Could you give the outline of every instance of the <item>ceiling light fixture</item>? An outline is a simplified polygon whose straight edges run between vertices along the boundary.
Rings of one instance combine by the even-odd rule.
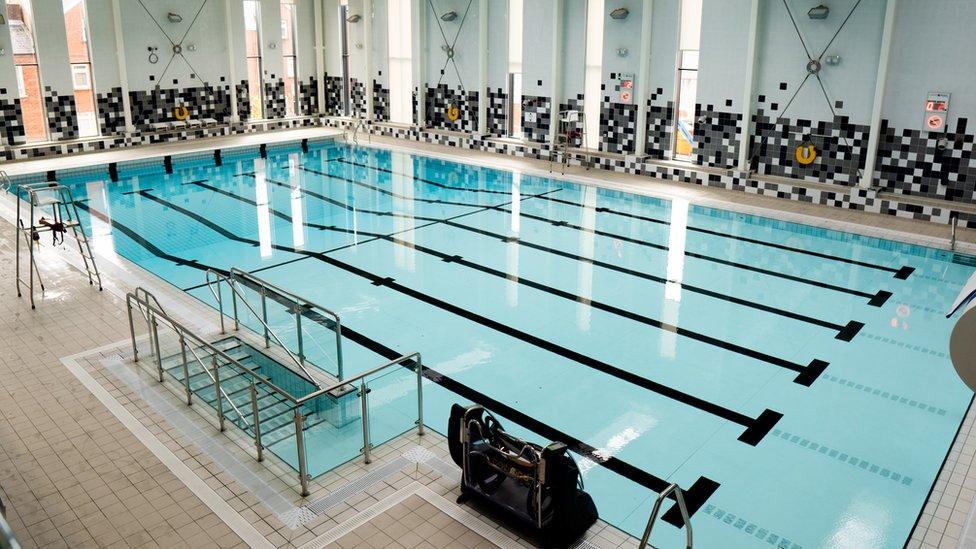
[[[826,19],[829,13],[829,7],[823,4],[821,4],[808,10],[808,18],[815,20],[822,20]]]
[[[456,20],[458,16],[457,12],[452,10],[445,13],[441,16],[441,19],[446,22],[450,22]]]
[[[361,21],[363,17],[359,14],[354,14],[347,17],[346,21],[350,23],[357,23]]]
[[[617,20],[624,20],[628,17],[630,13],[628,8],[624,7],[620,7],[613,10],[609,14],[612,19]]]

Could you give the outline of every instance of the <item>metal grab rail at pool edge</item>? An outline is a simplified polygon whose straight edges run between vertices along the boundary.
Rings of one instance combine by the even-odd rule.
[[[337,379],[341,381],[344,375],[342,345],[342,327],[339,315],[334,311],[309,300],[277,285],[238,268],[232,267],[229,272],[229,276],[243,279],[262,288],[262,299],[266,300],[268,290],[282,298],[293,301],[295,306],[296,322],[299,350],[299,358],[304,359],[303,339],[301,338],[303,313],[309,310],[315,311],[331,318],[334,325],[334,331],[336,342],[336,349]],[[235,329],[239,328],[235,310]],[[221,325],[223,330],[223,318],[221,317]],[[218,304],[222,311],[222,302]]]
[[[693,543],[692,530],[690,518],[684,498],[683,491],[676,483],[672,483],[664,490],[658,494],[639,544],[639,549],[643,549],[647,547],[649,538],[663,502],[669,495],[673,493],[681,515],[686,532],[686,548],[691,549]]]
[[[8,175],[4,170],[0,170],[0,191],[8,191],[12,185],[12,183]]]
[[[363,443],[362,453],[367,464],[371,462],[370,452],[371,448],[369,428],[368,388],[366,378],[394,366],[402,367],[413,362],[416,374],[418,418],[416,422],[418,435],[424,435],[423,408],[423,370],[421,354],[417,352],[396,358],[351,378],[317,390],[300,398],[294,396],[254,370],[228,355],[167,314],[158,305],[158,300],[149,292],[141,288],[126,294],[126,300],[134,362],[139,360],[132,313],[133,302],[149,317],[150,337],[153,345],[158,369],[162,370],[156,319],[162,320],[179,335],[183,359],[184,381],[186,387],[188,405],[192,403],[186,356],[187,340],[195,342],[212,354],[212,365],[215,376],[215,383],[219,391],[220,367],[230,365],[251,375],[251,386],[250,390],[252,413],[254,420],[253,432],[258,462],[263,460],[263,455],[256,387],[259,382],[290,403],[294,410],[297,457],[302,497],[309,496],[308,484],[309,480],[304,439],[304,416],[301,409],[302,405],[322,396],[359,384],[363,430]],[[218,395],[216,404],[220,432],[225,430],[221,399]],[[226,363],[222,364],[217,360],[218,355]]]
[[[235,330],[239,329],[237,306],[238,296],[252,315],[262,324],[266,348],[270,348],[270,338],[274,340],[294,364],[304,373],[307,380],[318,388],[322,385],[316,380],[306,368],[301,331],[301,317],[302,309],[296,305],[296,317],[299,354],[298,357],[288,349],[284,342],[268,324],[266,285],[258,279],[261,289],[261,314],[258,314],[248,301],[246,296],[236,287],[233,270],[226,276],[212,269],[207,269],[205,273],[207,287],[217,300],[221,327],[221,333],[225,333],[222,293],[220,289],[220,282],[226,282],[231,291],[233,315],[235,326]]]
[[[165,314],[165,310],[154,295],[141,287],[138,287],[132,292],[140,312],[146,320],[149,328],[150,344],[154,350],[157,358],[158,374],[158,381],[163,382],[163,374],[157,325],[156,320],[142,304],[152,302],[157,309]],[[244,415],[233,402],[224,390],[220,388],[218,381],[208,367],[193,348],[185,345],[185,339],[181,337],[181,352],[184,358],[183,362],[184,376],[187,391],[186,395],[188,404],[192,404],[192,394],[189,383],[188,366],[185,357],[187,350],[192,354],[195,360],[201,367],[203,372],[207,375],[240,418],[244,425],[251,427]],[[131,317],[131,305],[129,309],[130,321],[130,333],[134,336],[134,328]],[[133,345],[134,361],[139,361],[135,345]],[[164,319],[173,326],[168,316]]]

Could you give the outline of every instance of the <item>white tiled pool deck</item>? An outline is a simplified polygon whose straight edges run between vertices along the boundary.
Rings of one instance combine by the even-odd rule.
[[[0,496],[7,505],[9,521],[24,547],[423,547],[522,547],[529,543],[469,507],[454,504],[460,472],[449,462],[445,440],[434,432],[421,437],[411,432],[376,448],[370,466],[357,459],[312,481],[310,498],[299,498],[296,475],[273,456],[257,464],[249,440],[230,429],[220,434],[214,422],[183,403],[177,394],[156,384],[147,368],[132,363],[123,295],[138,284],[152,290],[172,313],[205,331],[216,331],[216,315],[188,296],[125,261],[101,259],[106,290],[98,293],[71,264],[76,260],[63,250],[44,249],[39,263],[49,289],[32,312],[26,298],[17,299],[13,277],[13,232],[8,211],[4,211],[0,244],[0,317],[5,333],[0,348]],[[601,184],[746,211],[761,210],[765,215],[904,240],[943,246],[949,229],[921,222],[612,174],[569,171],[567,177],[601,178]],[[908,547],[976,547],[972,505],[976,490],[974,412],[970,410]],[[600,522],[586,537],[591,547],[636,547],[636,540]],[[546,163],[467,152],[463,159],[528,170],[546,170]],[[48,162],[66,163],[60,159],[17,164],[18,172],[54,169]],[[201,148],[202,144],[165,145],[165,155]],[[98,162],[131,158],[134,152],[99,153]],[[274,139],[298,139],[314,131],[277,132]],[[456,152],[433,146],[417,147],[457,159]],[[973,249],[974,231],[960,233],[965,249]],[[250,142],[254,136],[219,141],[227,146]],[[152,149],[146,146],[135,153],[144,158]]]

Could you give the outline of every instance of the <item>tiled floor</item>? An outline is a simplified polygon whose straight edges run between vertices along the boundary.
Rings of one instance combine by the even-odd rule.
[[[257,465],[249,441],[230,430],[222,435],[199,413],[188,414],[198,433],[210,433],[204,442],[191,440],[174,419],[149,404],[142,393],[117,375],[116,365],[146,382],[152,377],[128,362],[128,329],[121,295],[139,282],[158,292],[167,308],[173,304],[199,322],[205,314],[199,304],[123,261],[113,267],[104,262],[107,291],[98,293],[56,253],[43,252],[40,263],[49,290],[33,312],[24,298],[17,299],[12,276],[12,227],[4,221],[0,235],[0,317],[5,336],[0,342],[0,497],[7,503],[9,521],[25,547],[243,547],[241,523],[255,530],[268,547],[397,547],[447,547],[522,546],[526,543],[468,507],[454,506],[458,476],[442,466],[447,452],[443,439],[433,433],[421,438],[411,433],[376,449],[373,465],[352,461],[313,482],[311,498],[299,499],[293,472],[272,459]],[[976,447],[976,431],[971,410],[908,547],[976,547],[976,525],[972,525],[972,499],[976,493],[976,468],[971,468]],[[601,174],[605,183],[631,189],[638,185],[648,192],[676,192],[698,201],[729,201],[743,208],[778,207],[789,215],[816,216],[821,224],[865,223],[867,232],[892,229],[924,239],[943,238],[947,229],[923,223],[728,192]],[[279,514],[249,490],[239,475],[243,470],[261,479],[295,515]],[[635,540],[602,523],[590,531],[587,539],[596,547],[635,547]],[[206,449],[218,445],[240,465],[232,470]],[[163,389],[161,393],[174,409],[185,408],[176,394]],[[441,461],[416,460],[418,446]],[[61,359],[73,355],[77,370],[70,370]],[[544,164],[518,161],[523,168],[544,169]],[[973,242],[974,231],[963,231],[962,240]],[[331,506],[317,511],[316,501],[330,501]],[[105,394],[97,397],[83,377]],[[469,159],[497,162],[499,157]],[[420,489],[403,499],[404,490]]]

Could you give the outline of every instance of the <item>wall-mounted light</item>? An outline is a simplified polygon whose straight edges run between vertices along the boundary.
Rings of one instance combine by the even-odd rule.
[[[195,44],[188,44],[187,47],[188,51],[195,52],[196,50],[197,49]]]
[[[841,61],[841,55],[832,54],[834,55],[829,55],[824,58],[825,63],[829,65],[834,66],[838,65]]]
[[[815,20],[822,20],[826,19],[829,13],[829,7],[823,4],[821,4],[808,10],[808,18]]]
[[[624,20],[628,17],[630,13],[628,8],[624,7],[620,7],[613,10],[609,14],[612,19],[617,20]]]
[[[625,48],[621,47],[616,50],[617,55],[620,57],[624,57],[628,56],[629,52],[628,48]]]
[[[441,16],[441,19],[446,22],[450,22],[456,20],[458,16],[457,12],[452,10],[445,13]]]
[[[167,15],[167,18],[170,23],[181,23],[183,20],[182,16],[178,14],[173,12],[169,12]]]
[[[352,23],[354,24],[359,22],[362,20],[362,16],[359,14],[355,14],[348,16],[346,20],[348,23]]]
[[[270,49],[276,49],[277,47],[277,43],[275,42],[270,42],[268,45]]]

